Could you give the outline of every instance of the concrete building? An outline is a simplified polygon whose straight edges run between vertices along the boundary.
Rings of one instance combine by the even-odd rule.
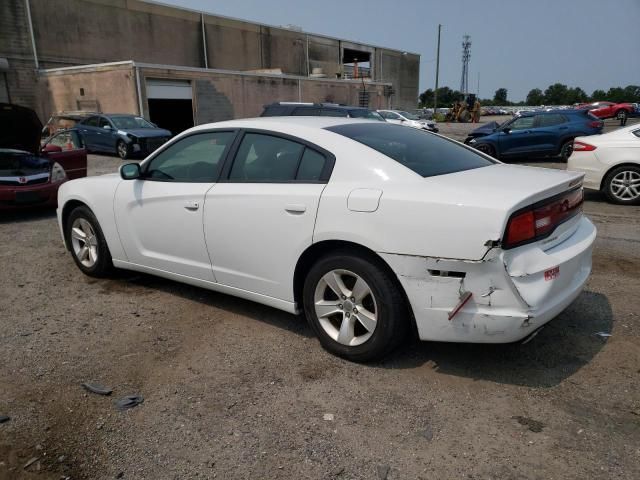
[[[396,107],[410,109],[415,107],[418,95],[419,55],[300,31],[296,28],[275,27],[137,0],[3,0],[0,4],[0,100],[34,108],[43,119],[57,110],[92,110],[141,114],[161,125],[172,122],[181,128],[205,122],[259,115],[264,104],[276,101],[332,102],[356,105],[363,104],[371,108]]]

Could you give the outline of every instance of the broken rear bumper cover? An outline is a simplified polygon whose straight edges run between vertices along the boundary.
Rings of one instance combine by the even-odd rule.
[[[511,250],[493,249],[480,261],[442,259],[381,253],[381,255],[396,273],[409,299],[421,340],[482,343],[509,343],[523,339],[557,316],[579,296],[590,274],[592,251],[597,229],[587,218],[582,216],[573,221],[560,226],[550,239]],[[473,295],[457,312],[457,307],[469,292]]]

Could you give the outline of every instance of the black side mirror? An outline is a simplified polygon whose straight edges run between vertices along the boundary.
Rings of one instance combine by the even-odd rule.
[[[120,171],[121,178],[125,180],[132,180],[141,178],[141,171],[139,163],[129,163],[121,166]]]
[[[509,134],[511,132],[511,128],[510,127],[506,127],[502,130],[505,134]]]

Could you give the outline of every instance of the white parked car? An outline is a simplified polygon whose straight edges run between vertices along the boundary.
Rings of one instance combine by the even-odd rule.
[[[585,188],[602,191],[609,200],[614,203],[630,205],[640,205],[640,123],[604,134],[585,137],[578,137],[574,140],[573,151],[568,160],[567,169],[584,173],[584,184]]]
[[[437,134],[438,129],[434,120],[422,120],[416,115],[405,111],[395,110],[378,110],[378,113],[388,122],[419,129],[431,131]]]
[[[579,294],[590,273],[595,227],[582,213],[582,174],[565,171],[506,165],[449,139],[382,122],[324,117],[269,117],[202,125],[181,133],[142,162],[123,165],[119,173],[66,182],[59,191],[58,219],[64,241],[79,268],[88,275],[105,276],[112,266],[153,274],[249,299],[292,313],[304,312],[322,344],[331,352],[359,362],[379,358],[398,345],[407,331],[415,327],[421,339],[460,342],[513,342],[527,337],[566,308]]]

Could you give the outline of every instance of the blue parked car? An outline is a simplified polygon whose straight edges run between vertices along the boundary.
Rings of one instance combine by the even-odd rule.
[[[81,135],[86,148],[91,152],[100,152],[117,153],[123,160],[135,156],[146,156],[170,139],[172,135],[170,131],[160,128],[141,117],[127,114],[94,114],[81,121],[76,126]]]
[[[471,132],[464,143],[473,147],[495,158],[502,159],[521,157],[559,156],[564,162],[571,155],[574,137],[591,135],[602,133],[604,122],[585,110],[556,110],[554,111],[526,112],[500,125],[495,122],[483,126]]]

